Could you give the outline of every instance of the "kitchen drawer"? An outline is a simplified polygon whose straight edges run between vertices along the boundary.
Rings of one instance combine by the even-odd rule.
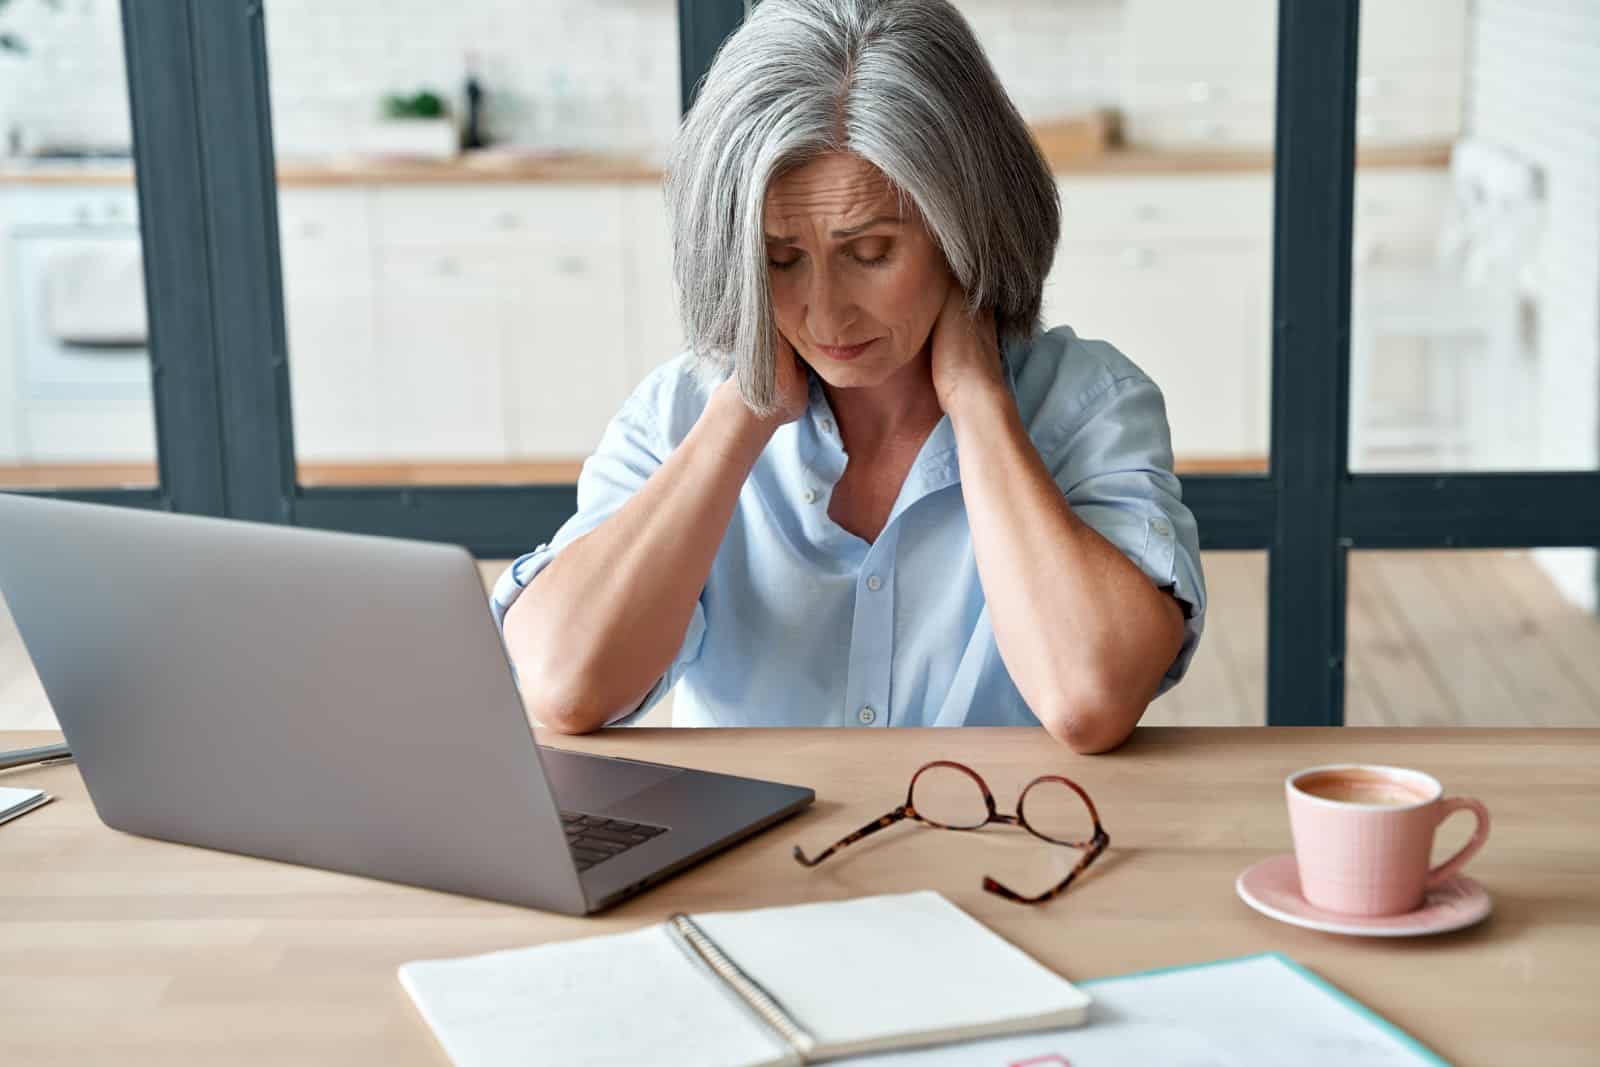
[[[136,227],[138,222],[137,196],[131,184],[124,188],[109,188],[87,185],[36,186],[18,184],[10,187],[5,210],[8,224],[13,227],[35,227],[55,229],[79,227]]]
[[[494,247],[517,247],[546,242],[575,243],[618,243],[621,239],[621,186],[617,184],[550,184],[504,185],[487,183],[377,189],[375,203],[377,243],[384,246],[467,244]]]
[[[1058,179],[1063,211],[1062,243],[1073,245],[1086,242],[1132,242],[1169,239],[1240,240],[1270,236],[1272,216],[1271,174],[1264,172],[1259,174],[1075,177]]]
[[[461,244],[439,244],[380,248],[377,257],[377,278],[381,288],[442,286],[454,289],[475,287],[492,288],[500,286],[508,275],[508,251]]]
[[[280,190],[278,206],[280,240],[283,247],[323,248],[332,246],[366,248],[370,242],[369,205],[370,195],[365,189],[321,189],[299,187]]]
[[[1357,140],[1361,145],[1402,145],[1453,141],[1461,132],[1461,102],[1457,100],[1419,101],[1361,108],[1357,121]]]

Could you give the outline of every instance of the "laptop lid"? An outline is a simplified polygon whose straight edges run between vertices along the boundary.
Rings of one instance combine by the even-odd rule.
[[[470,553],[457,546],[0,494],[0,584],[102,821],[133,833],[580,915],[586,903],[524,709]]]

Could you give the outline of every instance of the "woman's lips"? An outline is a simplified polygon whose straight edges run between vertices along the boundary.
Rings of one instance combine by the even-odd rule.
[[[871,344],[877,339],[873,339],[853,346],[839,347],[820,345],[816,346],[822,354],[832,359],[840,361],[848,361],[856,358]]]

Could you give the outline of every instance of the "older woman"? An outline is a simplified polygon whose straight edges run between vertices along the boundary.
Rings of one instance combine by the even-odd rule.
[[[1181,677],[1201,634],[1205,599],[1193,517],[1180,500],[1162,397],[1148,377],[1110,345],[1039,325],[1042,287],[1057,243],[1060,208],[1050,172],[966,24],[946,0],[765,0],[721,49],[679,134],[666,179],[680,304],[691,350],[650,374],[619,411],[578,480],[578,512],[548,544],[517,560],[495,587],[493,607],[536,717],[558,730],[577,733],[632,719],[679,681],[674,721],[696,725],[1040,725],[1079,752],[1105,751],[1126,739],[1152,698]]]

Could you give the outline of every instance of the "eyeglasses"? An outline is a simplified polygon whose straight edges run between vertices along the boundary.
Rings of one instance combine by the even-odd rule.
[[[1023,896],[985,875],[982,889],[1018,903],[1037,904],[1056,898],[1108,847],[1110,840],[1087,793],[1069,778],[1053,775],[1039,776],[1026,785],[1019,796],[1016,816],[998,813],[993,795],[981,776],[964,764],[943,760],[926,763],[913,774],[905,803],[880,818],[845,837],[811,859],[797,845],[792,855],[801,865],[812,868],[842,848],[906,818],[940,829],[977,830],[993,822],[1019,826],[1045,841],[1085,851],[1072,871],[1053,888],[1034,896]]]

